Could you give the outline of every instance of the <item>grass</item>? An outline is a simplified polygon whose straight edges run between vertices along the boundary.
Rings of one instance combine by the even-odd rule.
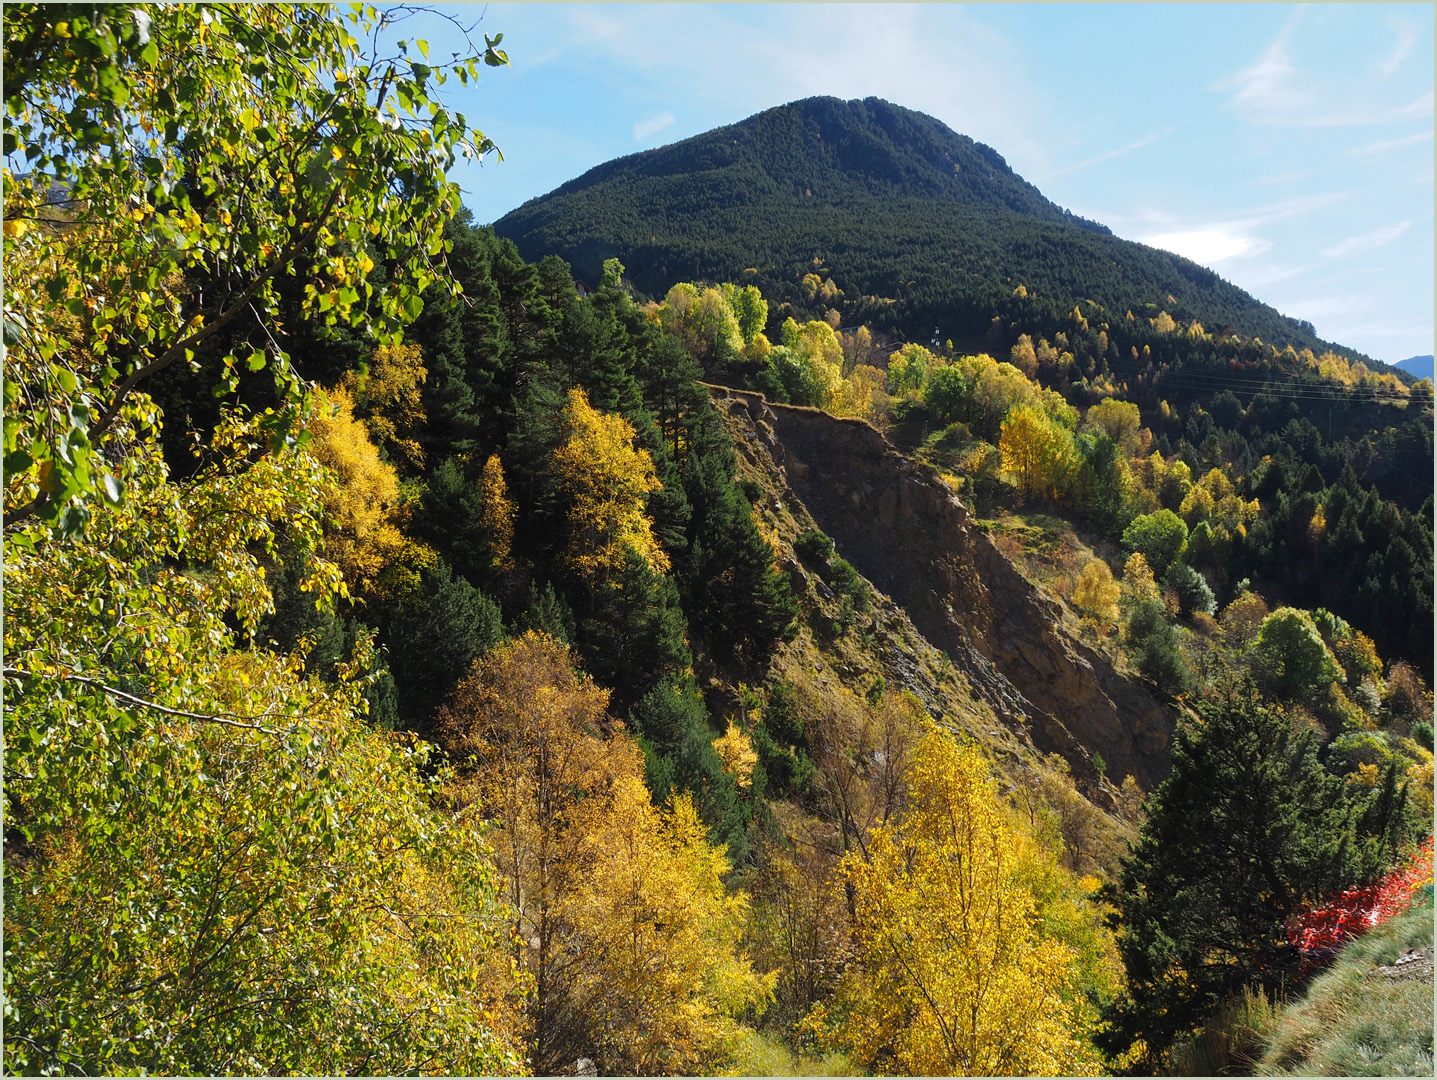
[[[1225,1003],[1200,1031],[1176,1044],[1170,1054],[1171,1071],[1175,1076],[1249,1075],[1276,1025],[1278,1011],[1260,989],[1245,988]]]
[[[1407,949],[1433,950],[1433,907],[1430,901],[1372,929],[1340,950],[1331,968],[1316,978],[1303,998],[1280,1008],[1266,1050],[1254,1069],[1256,1076],[1433,1076],[1433,983],[1426,979],[1394,981],[1375,971],[1376,966],[1390,964]]]
[[[855,1076],[852,1064],[846,1056],[839,1054],[829,1054],[820,1058],[804,1054],[796,1054],[786,1045],[772,1036],[756,1031],[749,1030],[742,1033],[736,1045],[732,1061],[735,1075],[763,1077]]]

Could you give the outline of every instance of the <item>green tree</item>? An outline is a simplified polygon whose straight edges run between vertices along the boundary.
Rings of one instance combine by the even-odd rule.
[[[1199,612],[1212,616],[1216,609],[1215,599],[1211,589],[1203,575],[1184,562],[1174,562],[1163,577],[1163,583],[1176,591],[1184,615]]]
[[[1129,986],[1107,1011],[1110,1028],[1104,1049],[1119,1054],[1141,1038],[1147,1048],[1147,1068],[1160,1068],[1162,1055],[1177,1037],[1196,1028],[1227,994],[1251,984],[1273,995],[1292,981],[1300,958],[1286,936],[1286,920],[1313,905],[1332,889],[1350,885],[1381,870],[1381,857],[1359,841],[1354,810],[1341,783],[1321,769],[1311,733],[1297,730],[1287,716],[1265,704],[1250,685],[1219,701],[1199,704],[1197,720],[1181,722],[1176,735],[1170,775],[1149,798],[1147,818],[1132,856],[1124,861],[1120,885],[1108,888]]]
[[[944,365],[931,373],[923,390],[923,401],[942,423],[963,418],[971,388],[969,381],[958,368]]]
[[[386,629],[385,639],[391,655],[391,667],[396,679],[401,716],[414,730],[426,731],[432,714],[475,661],[503,638],[502,618],[496,604],[462,577],[456,576],[443,560],[421,573],[419,589],[401,600]]]
[[[1172,563],[1180,556],[1188,536],[1187,526],[1177,514],[1167,509],[1161,509],[1153,513],[1138,515],[1123,532],[1123,544],[1127,550],[1143,554],[1154,575],[1161,577]]]
[[[1164,694],[1174,697],[1191,692],[1193,685],[1192,675],[1182,657],[1175,628],[1168,622],[1163,604],[1156,599],[1138,603],[1125,626],[1124,642],[1133,655],[1140,674],[1151,682]]]
[[[1252,666],[1260,681],[1275,694],[1283,699],[1307,702],[1313,701],[1335,681],[1343,678],[1343,674],[1307,612],[1283,606],[1264,618],[1252,650]]]

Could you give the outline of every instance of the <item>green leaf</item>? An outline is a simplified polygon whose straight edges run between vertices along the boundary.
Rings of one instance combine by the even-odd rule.
[[[260,371],[266,366],[266,357],[263,351],[255,350],[250,356],[247,361],[247,365],[250,371]]]
[[[123,498],[124,492],[123,482],[111,474],[107,473],[102,475],[101,484],[102,492],[107,501],[114,505],[119,505]]]

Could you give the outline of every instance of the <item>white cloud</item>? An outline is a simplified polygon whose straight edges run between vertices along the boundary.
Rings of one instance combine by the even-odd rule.
[[[1357,253],[1378,249],[1398,239],[1412,225],[1410,220],[1391,225],[1378,227],[1367,232],[1344,240],[1322,252],[1325,258],[1340,258]]]
[[[1363,108],[1343,110],[1324,110],[1293,118],[1292,122],[1300,126],[1319,128],[1325,127],[1374,126],[1428,118],[1432,116],[1434,108],[1434,93],[1429,91],[1406,104],[1387,108]]]
[[[1375,154],[1420,144],[1433,139],[1433,130],[1428,131],[1409,136],[1376,142],[1353,150],[1348,153],[1353,156]]]
[[[1203,265],[1209,265],[1233,258],[1261,254],[1272,245],[1260,238],[1247,235],[1228,226],[1218,225],[1141,237],[1141,242],[1182,256]]]
[[[660,114],[635,125],[633,129],[634,140],[642,141],[647,139],[662,130],[674,124],[676,118],[670,113],[666,111]]]
[[[1232,76],[1213,85],[1213,89],[1235,88],[1233,104],[1243,110],[1256,115],[1268,117],[1296,111],[1307,104],[1308,98],[1294,85],[1298,71],[1289,54],[1288,41],[1303,13],[1301,7],[1256,63]]]

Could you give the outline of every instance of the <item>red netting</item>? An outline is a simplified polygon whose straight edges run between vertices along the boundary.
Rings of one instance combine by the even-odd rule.
[[[1321,907],[1294,918],[1288,925],[1288,938],[1302,953],[1301,972],[1305,974],[1328,961],[1341,945],[1407,908],[1416,889],[1433,882],[1433,838],[1429,837],[1411,852],[1391,871],[1376,884],[1343,891]]]

